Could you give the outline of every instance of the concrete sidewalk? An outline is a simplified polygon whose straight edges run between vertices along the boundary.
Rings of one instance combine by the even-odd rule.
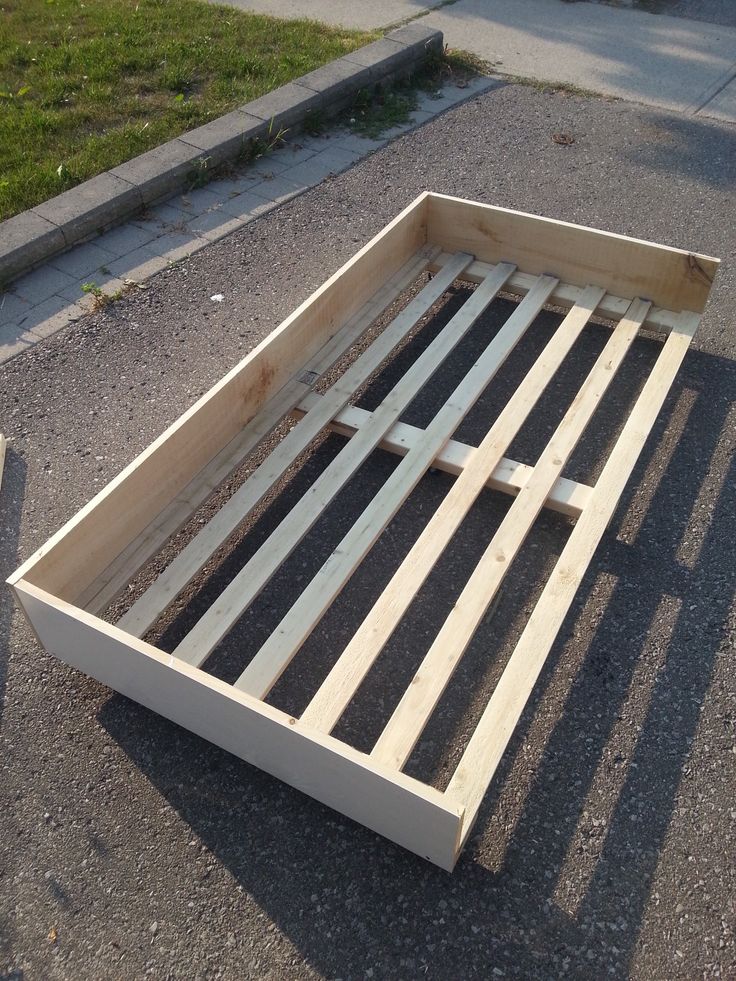
[[[496,80],[479,76],[463,87],[447,84],[438,92],[421,94],[409,120],[386,131],[380,139],[370,139],[336,127],[319,136],[297,135],[251,164],[233,165],[230,175],[210,182],[204,187],[174,196],[91,240],[79,244],[18,279],[0,297],[0,364],[22,353],[129,289],[146,287],[146,282],[159,272],[232,233],[289,200],[346,169],[396,138],[452,107],[501,84]],[[211,292],[219,293],[216,281]]]
[[[553,82],[566,83],[611,96],[689,114],[698,114],[736,123],[736,14],[732,27],[616,6],[588,3],[567,3],[560,0],[462,0],[444,5],[426,0],[378,0],[368,6],[360,0],[346,0],[338,5],[326,0],[229,0],[238,7],[280,16],[306,16],[329,23],[359,28],[378,28],[427,13],[421,23],[443,30],[448,46],[468,50],[492,63],[499,72]]]

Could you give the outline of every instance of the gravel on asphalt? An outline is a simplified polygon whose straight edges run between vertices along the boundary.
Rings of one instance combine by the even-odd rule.
[[[736,515],[736,339],[733,326],[736,145],[733,127],[617,103],[509,84],[455,109],[174,268],[0,368],[0,429],[10,438],[0,503],[0,572],[9,573],[417,193],[429,188],[719,255],[724,261],[702,327],[500,767],[467,847],[452,877],[60,663],[40,650],[4,589],[0,601],[0,767],[0,976],[15,979],[143,978],[724,978],[736,976],[734,839],[736,775],[733,522]],[[498,641],[498,657],[482,642],[474,644],[412,767],[440,784],[495,678],[503,649],[565,533],[566,520],[549,513],[523,553],[519,583],[503,593],[481,639]],[[479,541],[502,517],[508,502],[490,492],[433,582],[448,602],[472,565]],[[341,443],[328,436],[231,555],[239,562]],[[557,412],[553,395],[576,383],[606,334],[596,327],[515,450],[532,459]],[[316,665],[357,626],[371,585],[359,577],[304,662]],[[451,480],[440,473],[424,480],[414,513],[393,529],[386,561],[397,561]],[[436,629],[434,605],[425,599],[390,652],[410,664]],[[342,722],[341,735],[357,744],[372,736],[381,693],[370,685]],[[368,499],[396,462],[380,452],[364,484],[333,515],[338,537],[350,503]],[[471,439],[513,379],[513,365],[465,423],[461,438]],[[460,289],[409,343],[419,351],[466,291]],[[597,472],[596,428],[571,466],[580,476]],[[276,687],[274,700],[297,697],[307,669]],[[389,366],[366,391],[364,405],[381,396],[398,366]],[[495,323],[492,312],[464,346],[467,358]],[[606,405],[611,422],[633,391],[621,390]],[[642,340],[633,361],[646,366],[657,342]],[[437,384],[438,399],[461,368],[453,361]],[[406,417],[421,424],[432,405],[420,399]],[[255,616],[233,631],[241,642],[260,626]],[[546,313],[531,348],[557,320]],[[570,146],[551,140],[560,131],[574,136]],[[307,552],[293,579],[311,571]]]

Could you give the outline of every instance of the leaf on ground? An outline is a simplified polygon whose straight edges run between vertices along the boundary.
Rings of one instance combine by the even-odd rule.
[[[551,139],[557,144],[566,146],[574,144],[575,140],[573,136],[569,134],[563,133],[553,133]]]

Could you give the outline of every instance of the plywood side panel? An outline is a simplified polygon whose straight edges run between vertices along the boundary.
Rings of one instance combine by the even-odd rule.
[[[669,310],[703,312],[720,260],[706,256],[547,218],[437,194],[429,194],[428,235],[430,241],[448,252],[464,251],[474,254],[478,260],[491,263],[511,262],[526,274],[554,276],[567,284],[585,286],[592,283],[619,297],[630,299],[641,297]]]
[[[283,713],[182,662],[55,598],[22,580],[15,585],[16,596],[43,646],[62,660],[125,695],[441,867],[449,871],[455,863],[462,822],[462,808],[446,800],[440,792],[402,774],[395,774],[370,762],[369,758],[332,738],[310,731]]]
[[[322,286],[249,355],[184,414],[22,566],[9,581],[25,578],[65,600],[74,601],[126,546],[154,519],[203,467],[253,418],[265,401],[278,391],[417,250],[426,243],[426,195],[422,195]]]

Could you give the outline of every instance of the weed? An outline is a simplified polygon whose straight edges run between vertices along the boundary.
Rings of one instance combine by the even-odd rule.
[[[94,298],[92,306],[93,311],[98,311],[103,309],[113,302],[121,298],[124,292],[121,288],[112,293],[105,293],[97,283],[93,282],[83,283],[81,288],[83,293],[90,295]]]
[[[420,91],[435,94],[443,84],[466,85],[470,79],[480,74],[487,74],[491,68],[486,62],[466,52],[452,50],[446,47],[442,52],[436,52],[423,64],[422,68],[407,79],[392,86],[359,92],[343,119],[354,132],[375,139],[387,130],[410,121],[412,112],[416,110]]]
[[[317,109],[309,112],[302,124],[303,131],[312,136],[318,136],[325,132],[328,122],[327,118],[323,110]]]
[[[195,166],[188,176],[187,190],[190,191],[203,187],[212,179],[210,165],[211,157],[202,157],[197,160]]]
[[[572,95],[587,98],[600,98],[601,94],[591,90],[570,83],[560,82],[553,82],[531,78],[523,76],[510,75],[505,77],[508,81],[513,83],[530,87],[541,93],[561,94]],[[614,101],[619,101],[614,97],[607,97]]]

